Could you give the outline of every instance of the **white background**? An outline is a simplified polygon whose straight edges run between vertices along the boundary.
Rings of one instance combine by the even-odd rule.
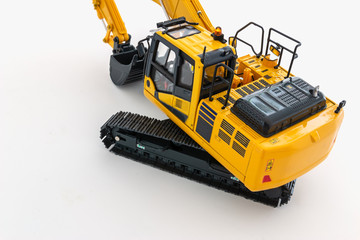
[[[201,1],[213,25],[221,25],[227,37],[251,20],[267,28],[274,27],[303,42],[292,72],[314,85],[320,85],[320,89],[335,102],[347,99],[346,115],[335,146],[328,158],[315,169],[298,179],[293,197],[289,204],[277,209],[258,204],[111,154],[104,147],[99,138],[99,128],[112,114],[120,110],[134,112],[162,119],[166,116],[143,97],[141,82],[119,88],[113,85],[109,78],[108,65],[111,48],[101,42],[105,34],[102,23],[98,20],[91,1],[2,1],[0,19],[0,240],[21,239],[360,239],[360,218],[359,110],[359,17],[357,1],[301,1],[296,4],[291,1],[229,1]],[[148,30],[155,28],[155,23],[165,19],[162,9],[150,0],[124,1],[117,0],[117,4],[135,43],[148,34]]]

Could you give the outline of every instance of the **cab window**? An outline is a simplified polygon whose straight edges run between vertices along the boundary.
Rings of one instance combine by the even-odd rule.
[[[184,59],[182,64],[180,67],[179,71],[179,75],[178,86],[179,86],[188,90],[191,90],[192,88],[194,73],[194,66],[188,61]]]
[[[153,79],[154,79],[154,82],[158,91],[166,92],[168,93],[172,93],[174,88],[174,86],[173,82],[166,78],[163,74],[158,71],[155,71]]]
[[[189,36],[200,33],[201,32],[192,26],[183,26],[185,27],[176,28],[168,31],[167,34],[171,36],[172,38],[177,39],[183,38]]]
[[[160,65],[166,69],[167,71],[173,75],[174,73],[174,68],[176,57],[176,55],[174,51],[170,50],[167,46],[160,42],[159,43],[155,61]]]
[[[212,83],[214,76],[214,72],[217,64],[216,64],[209,66],[205,68],[203,78],[203,87],[210,87]],[[224,67],[219,67],[217,71],[217,76],[225,77],[224,74],[225,74],[225,70]],[[215,78],[215,82],[218,82],[219,80]],[[221,62],[224,63],[226,62]]]
[[[161,42],[158,42],[157,51],[156,49],[156,54],[153,61],[152,66],[151,76],[155,84],[157,90],[163,92],[172,93],[174,88],[174,84],[175,66],[177,59],[175,52]]]
[[[218,76],[224,78],[228,78],[228,74],[226,69],[222,66],[218,67],[215,78],[215,81],[212,87],[212,83],[214,78],[215,71],[217,64],[213,64],[204,68],[202,86],[200,94],[200,99],[206,98],[209,97],[210,90],[212,89],[212,94],[216,94],[225,90],[228,88],[229,84],[220,80],[221,79],[216,77]],[[231,63],[224,61],[223,62],[219,62],[221,63],[229,65]]]

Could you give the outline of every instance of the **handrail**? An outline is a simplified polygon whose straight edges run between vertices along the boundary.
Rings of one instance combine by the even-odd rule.
[[[234,37],[229,37],[229,43],[231,38],[233,38],[232,44],[232,47],[236,48],[235,45],[236,40],[238,40],[247,45],[250,46],[253,52],[256,56],[258,59],[262,54],[263,50],[264,36],[264,31],[263,27],[253,22],[251,22],[249,23],[237,31]],[[261,49],[259,53],[256,53],[253,46],[247,42],[239,38],[238,39],[238,34],[245,29],[251,25],[253,25],[261,29],[262,33],[261,44]]]
[[[268,54],[269,46],[270,42],[276,44],[278,48],[279,46],[281,49],[279,58],[278,63],[275,67],[276,68],[278,68],[280,65],[282,58],[283,54],[283,50],[285,50],[292,54],[292,57],[286,78],[287,78],[291,75],[290,74],[293,64],[294,61],[298,56],[296,52],[298,47],[302,46],[301,45],[301,42],[279,31],[273,28],[270,28],[269,31],[266,50],[265,56],[269,55]],[[294,47],[294,50],[291,50],[279,43],[271,39],[271,35],[272,31],[273,31],[290,40],[298,44]]]
[[[211,86],[209,93],[209,101],[213,101],[213,93],[214,83],[216,79],[220,79],[222,83],[223,82],[228,83],[229,85],[226,96],[224,104],[222,108],[223,109],[225,108],[228,102],[229,97],[232,84],[234,76],[234,72],[232,68],[223,63],[218,63],[215,68]],[[218,76],[216,75],[219,67],[223,67],[228,71],[224,73],[225,76],[226,74],[228,79],[222,77],[218,75]],[[228,75],[229,73],[231,74],[230,77],[230,79]]]

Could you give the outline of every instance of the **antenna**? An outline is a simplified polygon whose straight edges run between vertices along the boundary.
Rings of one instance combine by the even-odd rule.
[[[201,60],[201,61],[204,65],[205,61],[205,56],[206,50],[206,46],[204,46],[203,54]]]

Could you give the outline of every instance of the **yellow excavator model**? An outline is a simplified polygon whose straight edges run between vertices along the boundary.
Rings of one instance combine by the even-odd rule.
[[[226,40],[220,27],[214,28],[198,0],[153,0],[163,8],[168,20],[157,24],[157,31],[140,41],[136,47],[130,44],[131,37],[127,32],[114,0],[92,0],[98,16],[105,24],[107,30],[104,41],[114,48],[110,60],[110,75],[113,82],[118,86],[142,79],[144,83],[144,95],[170,118],[168,120],[159,120],[127,112],[117,112],[101,128],[101,138],[106,147],[112,152],[132,159],[274,207],[287,203],[292,195],[296,179],[312,169],[325,159],[334,145],[344,114],[343,108],[346,101],[336,104],[325,96],[322,92],[291,72],[300,42],[273,28],[269,29],[266,40],[264,29],[258,24],[251,22],[238,30],[235,35]],[[259,32],[260,50],[257,52],[252,44],[240,37],[248,27]],[[237,56],[239,47],[250,48],[253,53],[245,56]],[[287,69],[279,65],[285,60],[286,55],[288,59]]]

